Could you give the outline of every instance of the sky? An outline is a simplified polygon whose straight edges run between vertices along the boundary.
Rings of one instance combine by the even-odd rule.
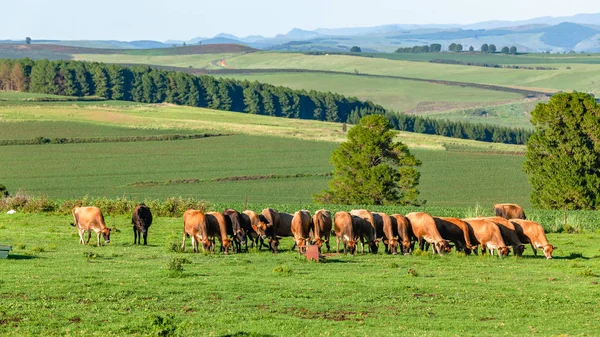
[[[242,37],[250,35],[272,36],[285,33],[295,27],[307,30],[322,28],[366,27],[388,24],[465,24],[493,20],[522,20],[545,16],[568,16],[580,13],[600,13],[600,0],[507,0],[498,1],[480,0],[259,0],[106,0],[98,1],[74,0],[1,0],[0,39],[24,39],[27,35],[33,39],[90,40],[187,40],[196,37],[210,37],[223,32]]]

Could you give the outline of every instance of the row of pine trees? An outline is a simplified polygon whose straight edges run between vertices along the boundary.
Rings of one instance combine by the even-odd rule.
[[[372,102],[328,92],[297,90],[262,83],[193,75],[180,72],[157,69],[145,66],[128,67],[112,64],[75,61],[52,61],[44,60],[34,61],[26,58],[17,60],[0,60],[0,90],[27,91],[37,93],[83,97],[94,96],[115,100],[122,100],[149,103],[167,103],[280,117],[306,119],[357,124],[361,117],[370,114],[384,114],[395,128],[399,130],[494,142],[517,144],[524,144],[530,134],[527,130],[513,129],[470,123],[461,123],[411,116],[388,111]]]

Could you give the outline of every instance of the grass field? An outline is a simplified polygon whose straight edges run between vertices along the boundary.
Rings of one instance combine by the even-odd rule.
[[[237,55],[228,53],[216,54],[176,55],[146,55],[139,53],[134,54],[79,54],[75,56],[75,60],[91,60],[99,62],[110,63],[141,64],[164,65],[182,67],[205,68],[216,68],[210,63],[213,61],[231,57]]]
[[[309,263],[295,252],[285,252],[275,255],[264,251],[226,256],[191,254],[189,239],[186,254],[171,251],[172,244],[181,245],[181,219],[157,218],[150,229],[149,246],[133,247],[129,217],[107,217],[108,223],[121,229],[105,247],[80,246],[69,216],[17,215],[1,214],[0,223],[3,243],[10,242],[15,247],[9,259],[0,261],[3,276],[0,285],[0,334],[11,336],[38,335],[153,335],[170,332],[180,335],[224,336],[244,332],[258,336],[321,335],[327,336],[350,335],[378,336],[385,335],[437,336],[442,335],[480,336],[549,335],[593,335],[600,327],[598,309],[600,264],[597,243],[599,234],[549,234],[550,243],[561,248],[552,260],[534,257],[528,247],[523,258],[467,257],[453,253],[446,256],[330,255],[324,263]],[[184,262],[182,271],[168,270],[177,268],[177,259]],[[289,249],[291,241],[282,242],[283,249]]]

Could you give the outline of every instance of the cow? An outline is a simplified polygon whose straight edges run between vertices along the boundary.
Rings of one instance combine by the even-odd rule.
[[[284,237],[294,237],[294,233],[292,231],[292,220],[294,215],[289,213],[283,212],[279,212],[279,223],[277,227],[277,231],[274,235],[270,240],[269,244],[271,248],[274,252],[278,251],[279,243],[280,245],[280,240]],[[295,241],[294,244],[290,250],[294,250],[296,246]]]
[[[134,210],[132,217],[132,221],[134,236],[134,244],[141,244],[141,237],[143,234],[144,245],[147,245],[147,239],[148,229],[151,225],[153,220],[151,211],[145,204],[141,203]]]
[[[223,213],[217,212],[206,212],[205,217],[207,226],[208,236],[212,238],[217,237],[221,244],[221,250],[225,253],[223,254],[228,254],[231,247],[232,240],[228,238],[227,227],[227,222],[225,217]],[[214,244],[213,247],[214,250]]]
[[[245,210],[242,214],[242,218],[244,221],[246,227],[250,227],[252,230],[249,234],[254,243],[257,244],[259,249],[262,249],[265,240],[267,239],[268,221],[263,215],[250,210]]]
[[[280,222],[281,215],[278,211],[271,208],[266,208],[262,210],[261,214],[266,218],[269,223],[266,233],[269,240],[269,247],[273,252],[277,252],[281,237],[278,237],[278,233]],[[285,219],[291,219],[291,215]],[[291,224],[291,220],[290,220],[289,224]]]
[[[193,249],[195,253],[198,253],[198,246],[201,241],[203,252],[214,250],[213,249],[213,244],[209,238],[208,233],[206,218],[203,212],[198,210],[189,209],[183,214],[184,224],[183,242],[181,248],[182,253],[185,249],[186,238],[189,236],[191,237]]]
[[[402,250],[404,254],[409,254],[412,248],[411,241],[411,237],[413,236],[409,221],[406,217],[400,214],[392,214],[391,217],[393,226],[396,226],[396,230],[402,242]]]
[[[79,234],[81,244],[87,244],[90,240],[92,231],[96,232],[97,236],[97,246],[101,246],[100,241],[100,235],[102,234],[105,243],[110,243],[110,235],[111,229],[106,226],[101,210],[97,207],[90,206],[92,207],[74,207],[72,210],[72,214],[75,222],[70,224],[72,226],[77,227]],[[87,241],[84,242],[84,234],[87,230],[88,236]]]
[[[319,251],[320,253],[323,242],[326,243],[328,253],[330,250],[330,241],[329,241],[332,229],[332,222],[331,213],[324,209],[322,209],[315,212],[312,219],[314,228],[313,229],[314,238],[312,243],[315,244],[319,247]],[[324,241],[322,238],[325,237]]]
[[[499,256],[507,256],[510,252],[503,239],[499,227],[493,222],[483,218],[472,218],[468,219],[461,219],[470,226],[469,233],[474,236],[470,238],[472,245],[481,245],[482,253],[485,253],[486,249],[490,249],[490,254],[493,255],[493,250],[497,250]],[[477,255],[477,247],[474,247],[474,251]]]
[[[305,254],[309,243],[310,238],[309,235],[311,228],[312,219],[309,211],[301,210],[294,213],[292,220],[291,226],[291,230],[293,234],[295,244],[298,248],[298,252],[301,254]]]
[[[433,217],[437,228],[442,238],[451,242],[455,245],[457,251],[464,251],[468,256],[471,252],[472,246],[470,238],[469,229],[468,225],[463,221],[459,219],[450,217]]]
[[[407,220],[408,219],[414,236],[418,242],[421,250],[425,250],[425,244],[428,243],[432,244],[434,253],[442,255],[451,251],[451,248],[447,241],[443,239],[438,230],[435,221],[431,215],[423,212],[413,212],[406,215]]]
[[[515,227],[518,236],[522,243],[530,243],[535,256],[537,256],[537,248],[543,249],[544,254],[547,259],[552,259],[552,251],[558,248],[548,243],[545,233],[544,229],[539,223],[532,221],[520,219],[513,219],[509,221],[511,221]]]
[[[523,210],[519,205],[515,204],[495,204],[493,208],[493,212],[495,212],[495,215],[504,218],[508,220],[515,219],[527,219]]]
[[[337,212],[334,216],[334,233],[333,233],[336,237],[336,250],[339,254],[339,241],[341,240],[343,244],[344,248],[344,255],[348,252],[352,255],[355,253],[358,239],[358,237],[355,232],[354,225],[353,217],[350,213],[346,212]],[[360,221],[362,219],[356,218]]]
[[[499,228],[504,241],[507,245],[512,246],[514,254],[517,256],[522,256],[525,248],[524,244],[520,240],[517,233],[514,225],[508,220],[499,216],[494,217],[489,217],[485,218],[494,222]]]
[[[372,253],[377,254],[378,248],[378,242],[376,230],[376,226],[375,221],[371,212],[363,209],[357,210],[351,210],[350,214],[359,217],[363,219],[370,225],[372,230],[365,226],[359,226],[360,232],[359,232],[361,239],[361,253],[365,254],[364,253],[364,247],[365,239]]]
[[[238,211],[231,209],[227,209],[222,212],[225,217],[227,228],[227,234],[233,238],[233,243],[235,247],[236,252],[239,253],[241,252],[241,246],[245,245],[247,251],[247,236],[246,231],[243,227],[244,222],[241,215]]]
[[[393,226],[392,218],[388,215],[384,213],[373,212],[372,214],[376,225],[376,236],[382,240],[386,247],[386,253],[397,254],[397,249],[399,244],[397,226]]]

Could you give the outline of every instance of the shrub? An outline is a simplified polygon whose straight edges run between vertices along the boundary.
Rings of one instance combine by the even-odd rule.
[[[279,274],[285,276],[291,276],[293,273],[292,269],[289,266],[283,265],[279,266],[278,266],[275,268],[273,270],[274,273]]]

